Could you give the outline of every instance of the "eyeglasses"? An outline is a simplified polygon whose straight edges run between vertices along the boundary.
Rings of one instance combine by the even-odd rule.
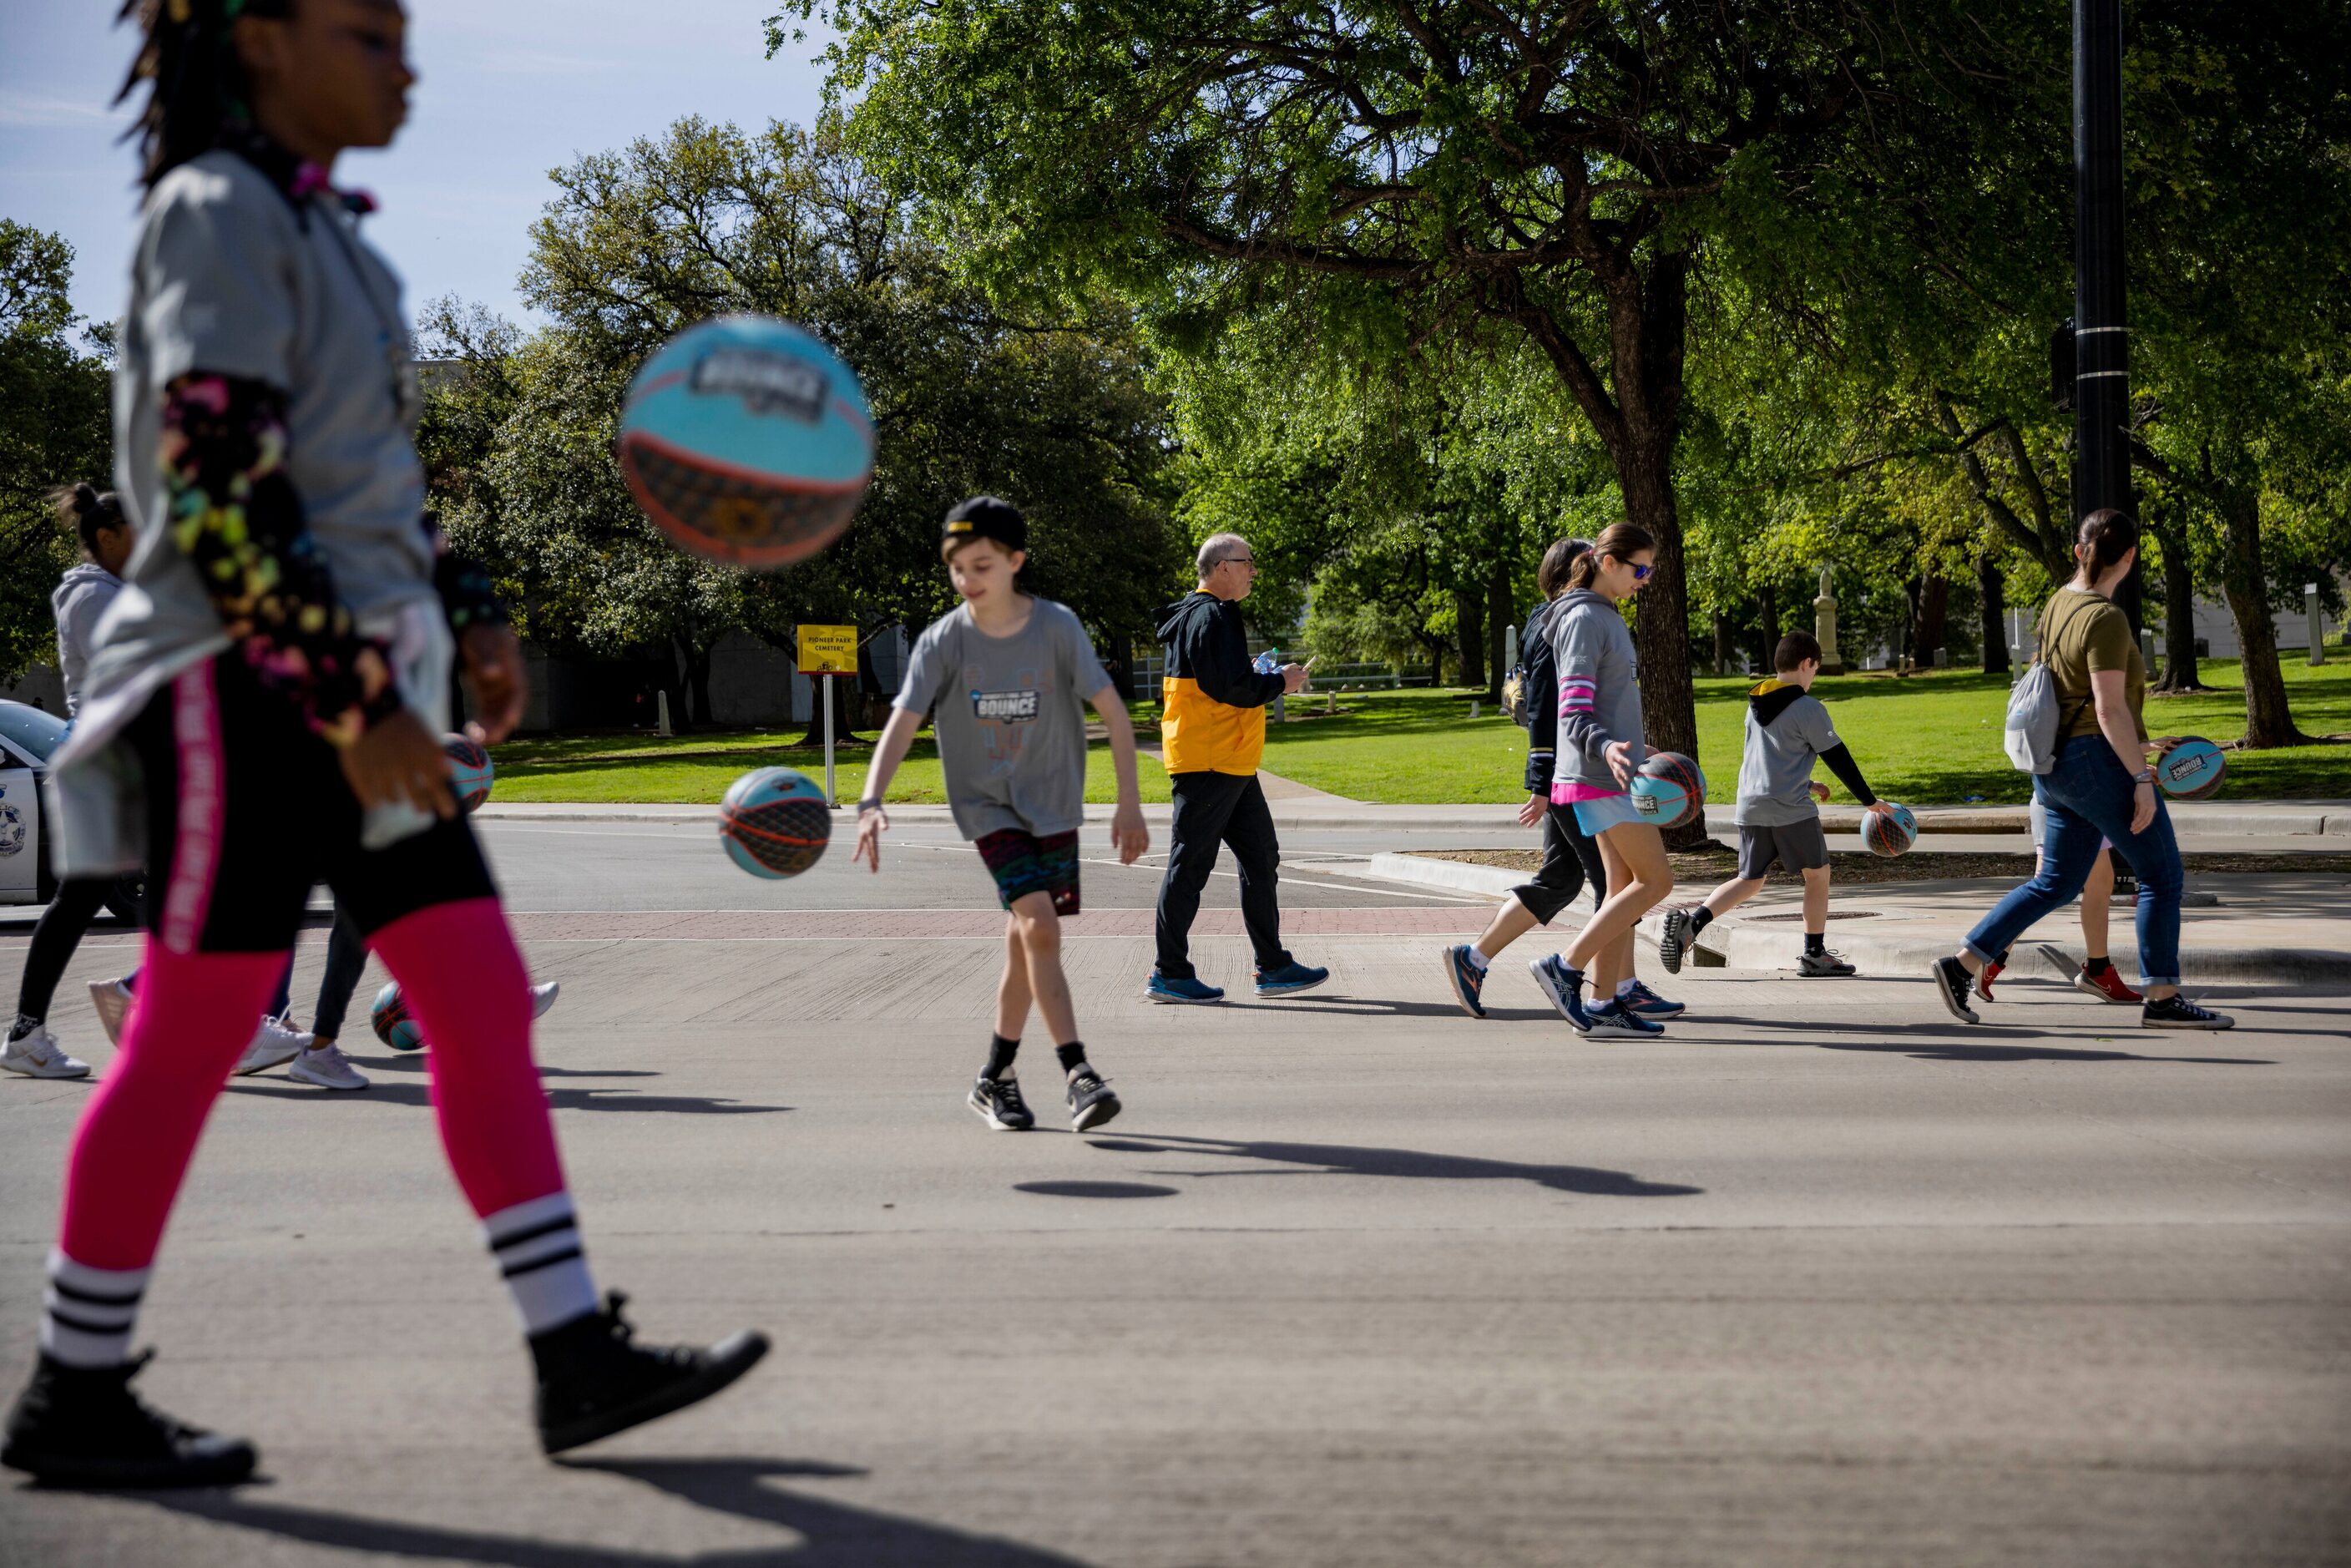
[[[1256,564],[1253,558],[1238,558],[1228,557],[1224,559],[1220,564],[1232,564],[1246,567],[1253,570]]]

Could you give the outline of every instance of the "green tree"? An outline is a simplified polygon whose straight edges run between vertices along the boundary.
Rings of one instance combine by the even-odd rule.
[[[104,333],[89,333],[99,352],[87,352],[72,340],[78,321],[68,302],[73,251],[65,239],[0,217],[0,678],[14,682],[33,663],[53,656],[56,635],[47,601],[60,575],[77,559],[73,535],[60,522],[50,497],[58,486],[84,481],[109,488],[112,458]]]

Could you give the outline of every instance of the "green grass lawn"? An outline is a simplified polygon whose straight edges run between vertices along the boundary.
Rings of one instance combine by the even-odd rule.
[[[1314,697],[1294,705],[1293,722],[1269,729],[1266,769],[1341,796],[1380,802],[1514,802],[1521,799],[1526,735],[1489,706],[1472,722],[1468,692],[1411,690],[1345,695],[1341,714],[1323,717]],[[1907,803],[2018,802],[2029,798],[2029,779],[2011,767],[2001,747],[2007,682],[1962,671],[1907,677],[1865,674],[1822,680],[1815,685],[1875,790]],[[517,740],[497,747],[496,801],[712,803],[747,769],[783,764],[821,779],[822,749],[799,747],[797,730],[659,737],[637,735]],[[2232,754],[2221,799],[2351,798],[2351,745]],[[2199,670],[2213,694],[2149,699],[2147,720],[2153,734],[2197,734],[2226,742],[2241,733],[2243,707],[2234,662],[2205,661]],[[1718,800],[1734,789],[1748,678],[1698,678],[1700,759]],[[2314,669],[2292,655],[2283,667],[2296,721],[2306,734],[2351,733],[2351,658]],[[939,762],[928,736],[918,741],[890,791],[896,800],[941,802]],[[1096,742],[1090,752],[1087,800],[1104,803],[1115,799],[1107,744]],[[849,800],[862,789],[866,746],[838,748],[839,792]],[[1167,800],[1165,774],[1147,757],[1141,761],[1144,800]],[[1144,706],[1136,717],[1147,727],[1156,713]]]
[[[768,765],[792,767],[822,783],[823,748],[799,746],[801,730],[760,732],[734,731],[666,737],[638,734],[512,740],[496,748],[496,801],[715,804],[742,773]],[[903,802],[944,803],[940,766],[928,734],[918,739],[892,782],[891,800]],[[854,800],[862,789],[872,736],[856,746],[836,745],[836,785],[842,800]],[[1106,742],[1090,747],[1087,800],[1104,802],[1115,800],[1115,780]],[[1138,760],[1144,800],[1164,802],[1169,798],[1166,778],[1155,759]]]

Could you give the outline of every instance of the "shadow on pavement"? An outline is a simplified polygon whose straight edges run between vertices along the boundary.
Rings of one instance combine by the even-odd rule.
[[[1015,1190],[1047,1196],[1108,1199],[1156,1197],[1177,1195],[1179,1189],[1150,1184],[1078,1180],[1046,1180],[1013,1184]]]
[[[422,1074],[426,1069],[426,1053],[418,1051],[392,1056],[354,1057],[369,1072],[386,1071]],[[650,1070],[580,1070],[538,1064],[537,1071],[541,1077],[621,1078],[648,1078],[664,1076],[661,1072]]]
[[[663,1568],[722,1559],[735,1568],[1087,1568],[1081,1560],[1057,1552],[799,1494],[768,1483],[778,1476],[856,1477],[862,1469],[816,1461],[727,1458],[561,1462],[568,1470],[603,1473],[636,1481],[705,1509],[775,1526],[800,1538],[766,1549],[665,1553],[473,1531],[255,1500],[250,1490],[138,1494],[159,1509],[318,1546],[360,1553],[482,1564],[489,1568]]]
[[[1222,1007],[1241,1010],[1263,1010],[1271,1013],[1322,1013],[1356,1018],[1380,1016],[1460,1018],[1466,1016],[1458,1003],[1378,998],[1353,998],[1332,997],[1310,1000],[1240,1000],[1228,998]],[[1535,1020],[1557,1017],[1550,1008],[1514,1009],[1489,1005],[1488,1018],[1504,1020]]]
[[[789,1112],[793,1106],[749,1104],[724,1099],[670,1095],[645,1095],[623,1089],[609,1091],[582,1088],[549,1090],[550,1109],[728,1115]],[[423,1107],[430,1104],[428,1089],[422,1083],[373,1083],[367,1091],[342,1092],[320,1090],[302,1085],[247,1079],[230,1082],[225,1092],[232,1094],[329,1101],[339,1103],[383,1103]]]
[[[1705,1189],[1689,1186],[1647,1182],[1625,1173],[1572,1166],[1544,1166],[1487,1158],[1366,1146],[1191,1138],[1155,1134],[1149,1138],[1095,1138],[1088,1140],[1092,1147],[1120,1152],[1178,1155],[1206,1154],[1315,1167],[1312,1171],[1289,1172],[1220,1169],[1147,1172],[1158,1176],[1207,1177],[1320,1174],[1446,1180],[1520,1179],[1554,1190],[1597,1196],[1649,1197],[1697,1195]]]
[[[1819,1048],[1836,1051],[1903,1053],[1918,1060],[1985,1062],[2046,1061],[2119,1061],[2216,1065],[2275,1065],[2273,1061],[2263,1059],[2151,1056],[2130,1052],[2044,1046],[2006,1045],[1970,1046],[1956,1044],[1923,1046],[1911,1042],[1868,1043],[1823,1041]]]

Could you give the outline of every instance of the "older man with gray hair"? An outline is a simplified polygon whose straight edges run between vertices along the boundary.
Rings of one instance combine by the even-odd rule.
[[[1175,806],[1171,842],[1157,905],[1157,962],[1145,990],[1152,1000],[1166,1003],[1219,1002],[1226,993],[1197,979],[1188,957],[1188,933],[1220,844],[1230,846],[1238,865],[1244,920],[1256,956],[1255,991],[1260,998],[1290,995],[1322,984],[1330,971],[1300,964],[1281,946],[1276,883],[1279,855],[1275,828],[1256,773],[1264,744],[1265,706],[1275,697],[1304,688],[1307,672],[1296,663],[1265,674],[1253,668],[1238,603],[1249,594],[1257,570],[1253,549],[1239,535],[1218,532],[1199,547],[1196,591],[1156,612],[1155,626],[1165,651],[1161,739]]]

